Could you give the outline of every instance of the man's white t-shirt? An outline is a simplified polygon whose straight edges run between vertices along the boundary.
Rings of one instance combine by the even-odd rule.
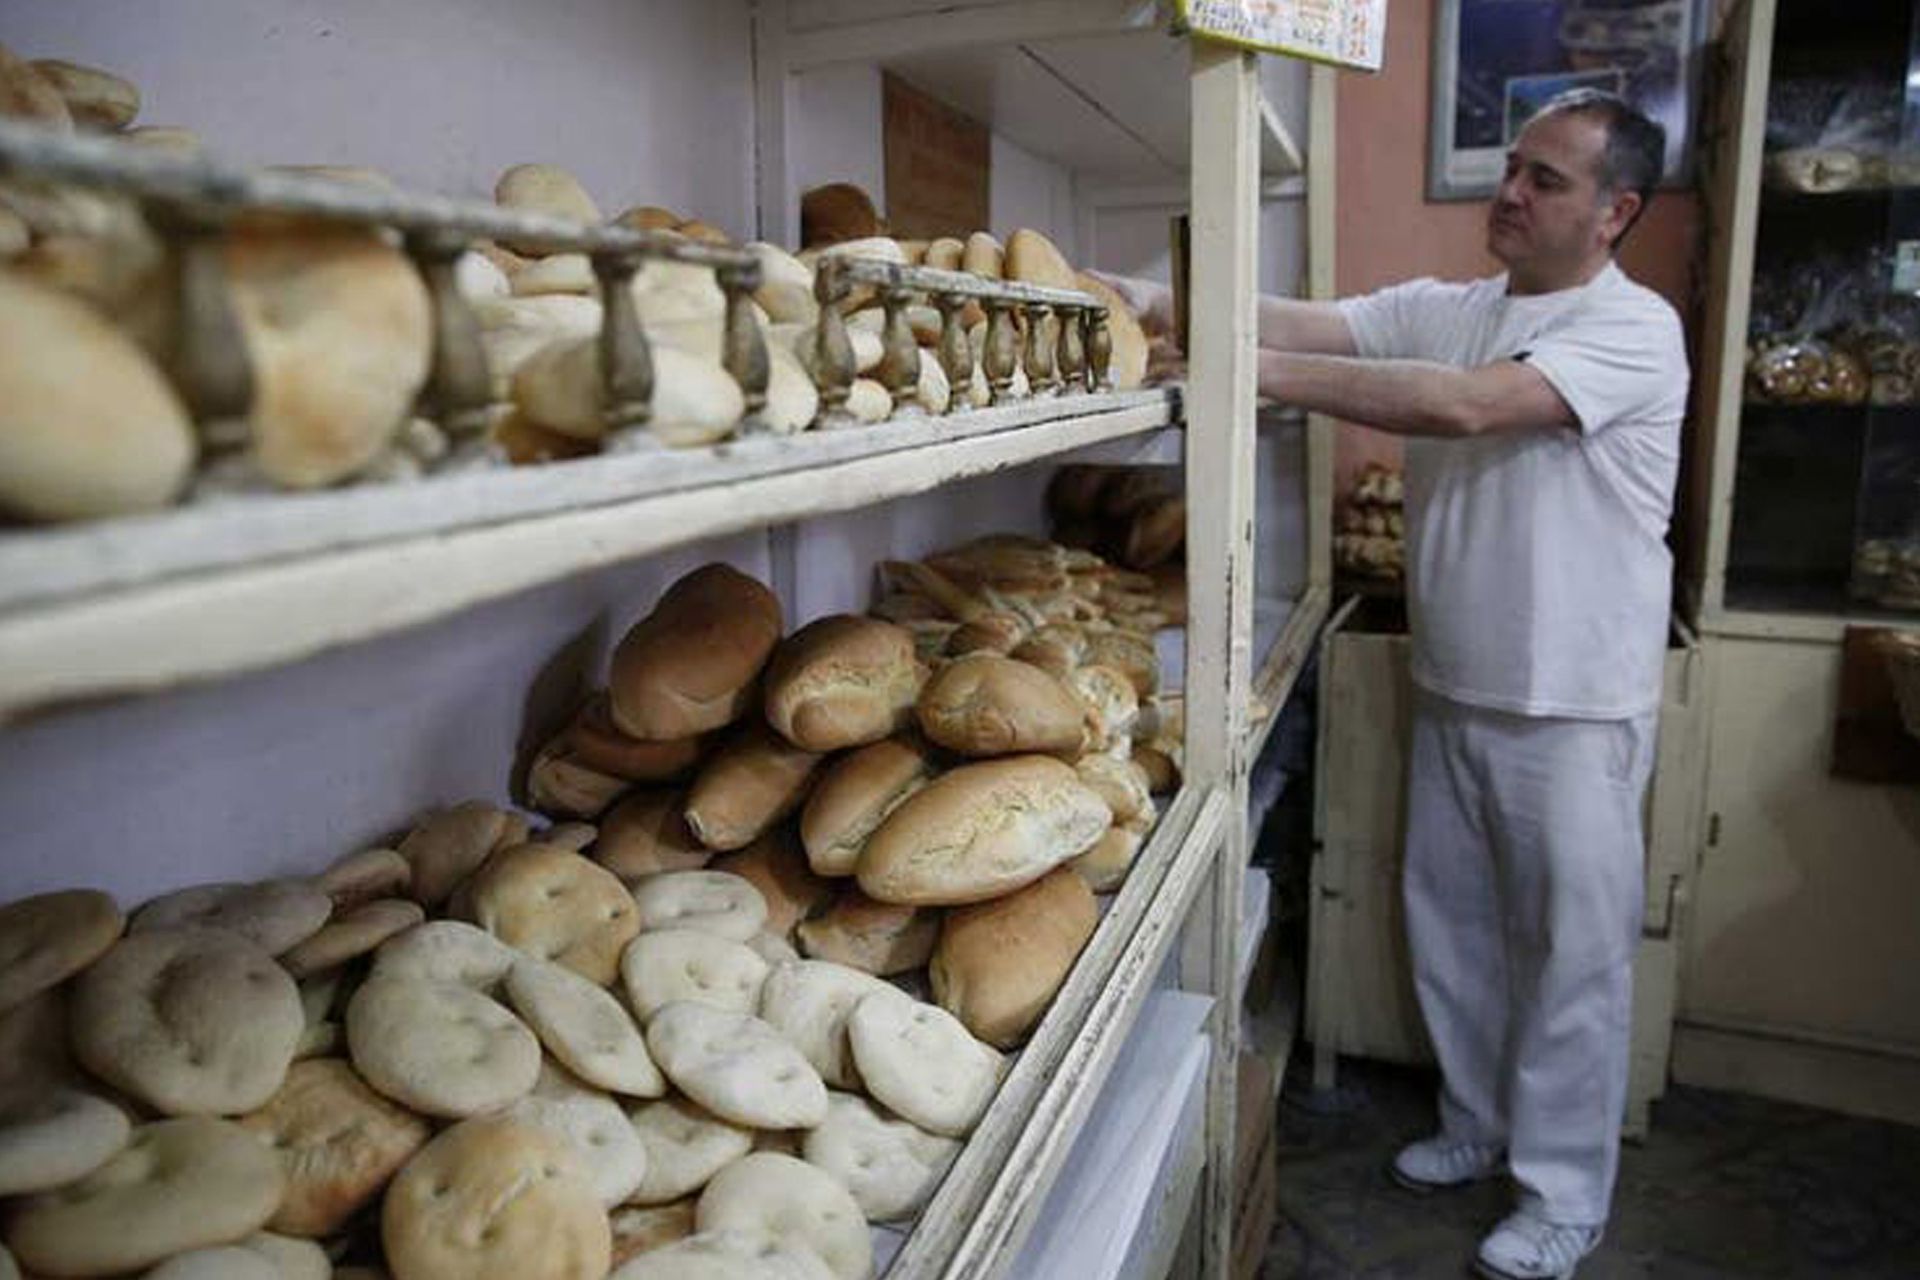
[[[1407,568],[1414,679],[1424,689],[1454,701],[1529,716],[1625,720],[1658,708],[1671,595],[1671,557],[1664,541],[1672,508],[1689,376],[1681,323],[1667,302],[1610,265],[1584,286],[1542,295],[1508,296],[1505,276],[1461,284],[1422,279],[1339,303],[1361,357],[1420,359],[1468,368],[1520,357],[1542,374],[1572,410],[1580,430],[1552,426],[1458,440],[1412,439],[1406,445]]]

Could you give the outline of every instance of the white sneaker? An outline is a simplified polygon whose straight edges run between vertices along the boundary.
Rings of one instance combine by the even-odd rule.
[[[1498,1176],[1504,1169],[1503,1150],[1498,1145],[1455,1142],[1440,1135],[1409,1144],[1397,1153],[1389,1168],[1390,1176],[1404,1188],[1421,1193],[1462,1186]]]
[[[1476,1259],[1476,1271],[1492,1280],[1566,1280],[1574,1275],[1577,1264],[1597,1247],[1603,1234],[1601,1227],[1557,1225],[1524,1210],[1509,1215],[1480,1245]]]

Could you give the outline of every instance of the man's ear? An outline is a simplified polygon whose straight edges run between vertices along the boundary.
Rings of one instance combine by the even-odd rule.
[[[1645,201],[1639,192],[1631,190],[1619,192],[1613,199],[1607,214],[1603,221],[1601,230],[1609,247],[1615,246],[1628,227],[1632,224],[1644,206]]]

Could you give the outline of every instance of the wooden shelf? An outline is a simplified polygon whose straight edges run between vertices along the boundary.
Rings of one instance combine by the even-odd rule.
[[[1250,709],[1247,759],[1258,758],[1314,649],[1330,610],[1331,594],[1326,586],[1313,586],[1292,604],[1269,644],[1256,650],[1262,655],[1252,683],[1253,704]],[[1259,614],[1256,608],[1256,640],[1260,639]]]
[[[152,690],[266,667],[397,630],[558,578],[732,532],[857,508],[1109,441],[1149,435],[1179,420],[1179,393],[1155,389],[1047,400],[940,418],[904,419],[873,428],[743,440],[708,450],[650,453],[313,495],[275,495],[97,525],[21,532],[0,541],[0,721],[65,701]]]

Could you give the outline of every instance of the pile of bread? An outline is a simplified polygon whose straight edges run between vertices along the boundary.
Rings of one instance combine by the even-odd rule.
[[[1175,470],[1164,466],[1136,465],[1070,464],[1059,468],[1046,492],[1053,536],[1064,545],[1091,550],[1124,567],[1149,574],[1158,583],[1183,584],[1187,508]],[[1184,613],[1184,587],[1179,588],[1181,605],[1173,613]]]
[[[1332,550],[1335,568],[1344,573],[1389,584],[1403,580],[1405,565],[1404,481],[1398,471],[1380,464],[1367,465],[1341,504]]]
[[[12,176],[0,182],[0,518],[52,522],[155,510],[185,498],[411,478],[427,471],[571,458],[613,447],[692,447],[723,440],[742,428],[747,400],[721,359],[724,296],[710,268],[651,260],[633,278],[632,297],[652,349],[651,416],[645,427],[611,434],[602,407],[599,285],[586,255],[481,242],[459,259],[454,282],[475,313],[495,397],[483,432],[453,436],[420,410],[432,360],[435,307],[420,272],[388,231],[259,212],[236,217],[222,233],[220,261],[252,383],[246,411],[232,420],[197,422],[182,394],[191,360],[180,339],[176,250],[126,197]],[[1137,386],[1145,366],[1145,339],[1120,298],[1070,267],[1043,235],[1020,230],[1002,248],[989,236],[919,245],[873,236],[793,254],[770,244],[751,244],[764,278],[751,303],[768,351],[770,385],[753,427],[781,434],[815,426],[822,408],[811,368],[815,262],[842,252],[1095,291],[1112,310],[1114,385]],[[137,129],[138,88],[111,73],[63,62],[26,62],[0,47],[0,113],[58,129],[112,132],[132,142],[191,151],[199,141],[182,129]],[[500,174],[494,196],[502,206],[599,223],[603,212],[572,174],[548,165],[522,164]],[[854,421],[874,423],[896,413],[894,397],[870,375],[881,362],[880,309],[870,289],[845,299],[858,374],[845,408]],[[664,210],[642,206],[614,217],[619,224],[725,245],[724,231]],[[943,413],[954,394],[940,363],[923,349],[915,405]],[[359,167],[291,166],[343,181],[392,187],[384,175]],[[938,339],[937,316],[919,306],[910,315],[923,345]],[[958,392],[978,406],[989,398],[983,374]],[[975,353],[984,342],[984,321],[975,319]]]
[[[999,1087],[1009,1050],[1029,1035],[1096,926],[1094,890],[1118,884],[1153,815],[1152,784],[1132,750],[1141,703],[1157,685],[1150,652],[1103,615],[1139,616],[1129,579],[1091,557],[1028,539],[990,539],[897,571],[906,581],[881,603],[915,622],[837,614],[785,634],[780,604],[760,582],[716,564],[676,582],[614,650],[607,683],[530,765],[528,799],[551,823],[476,800],[431,813],[388,845],[354,852],[314,878],[191,886],[123,914],[110,896],[90,889],[48,893],[0,907],[0,1275],[515,1280],[865,1277],[872,1271],[870,1223],[908,1220],[925,1205]],[[1038,618],[1083,613],[1078,648],[1065,624]],[[1035,622],[1024,633],[969,601]]]

